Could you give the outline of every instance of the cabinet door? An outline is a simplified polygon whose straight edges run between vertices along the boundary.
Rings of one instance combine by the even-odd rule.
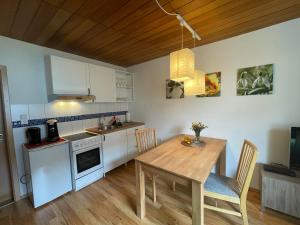
[[[30,152],[29,157],[31,173],[31,178],[33,195],[34,207],[40,206],[72,190],[72,185],[70,164],[69,147],[69,143],[66,144],[58,145],[40,150]]]
[[[145,126],[140,126],[138,127],[127,129],[127,161],[129,161],[136,157],[138,155],[138,151],[137,146],[135,132],[138,129],[143,129],[144,127]]]
[[[106,134],[103,143],[103,151],[104,171],[105,173],[125,163],[127,159],[127,150],[126,146],[127,142],[126,135],[126,130],[120,130],[122,131],[115,132],[108,134]]]
[[[89,64],[90,79],[90,83],[91,93],[93,95],[96,97],[95,102],[115,102],[116,100],[116,89],[115,74],[115,70],[108,68],[100,66]]]
[[[89,86],[89,79],[88,64],[86,63],[68,59],[55,56],[50,56],[50,68],[52,88],[53,93],[48,94],[74,94],[87,95]]]

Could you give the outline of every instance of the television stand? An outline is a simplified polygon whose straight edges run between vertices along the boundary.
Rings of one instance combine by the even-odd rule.
[[[292,177],[274,173],[262,170],[261,174],[262,176],[262,186],[261,203],[263,208],[267,207],[287,214],[296,217],[300,218],[300,177]],[[297,174],[299,176],[299,170]]]

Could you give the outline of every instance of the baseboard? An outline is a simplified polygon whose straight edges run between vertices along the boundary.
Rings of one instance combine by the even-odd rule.
[[[25,194],[19,197],[21,198],[18,200],[21,200],[25,198],[29,197],[29,194],[27,193]]]

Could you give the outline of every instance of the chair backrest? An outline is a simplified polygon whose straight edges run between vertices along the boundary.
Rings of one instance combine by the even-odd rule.
[[[156,132],[154,128],[145,128],[143,129],[139,129],[135,132],[138,151],[140,153],[144,152],[156,147],[157,145]]]
[[[258,152],[256,146],[250,142],[246,140],[244,140],[242,151],[240,157],[239,164],[236,176],[237,188],[239,190],[237,190],[240,194],[241,198],[246,198],[254,170],[256,162]]]

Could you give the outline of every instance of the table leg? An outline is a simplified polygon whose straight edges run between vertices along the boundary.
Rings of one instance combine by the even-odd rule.
[[[193,181],[192,182],[192,225],[204,225],[204,189],[203,184]]]
[[[143,219],[146,213],[145,206],[145,178],[141,163],[135,161],[135,166],[136,184],[136,198],[137,216],[142,219]]]
[[[216,166],[216,173],[221,176],[226,176],[226,148],[221,154],[219,157],[218,162]]]

